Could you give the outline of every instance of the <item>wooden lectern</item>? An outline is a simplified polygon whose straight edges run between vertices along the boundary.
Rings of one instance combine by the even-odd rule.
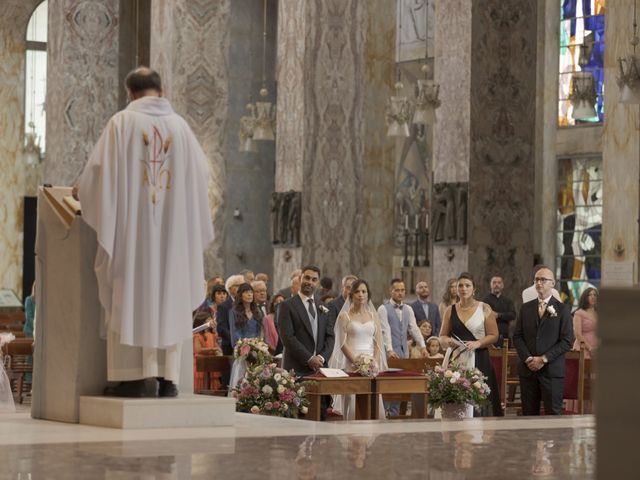
[[[107,383],[106,358],[106,341],[99,335],[102,313],[94,267],[97,244],[95,231],[83,221],[77,204],[64,197],[71,197],[71,187],[40,187],[38,194],[38,216],[36,246],[36,321],[34,363],[33,392],[31,413],[33,418],[79,423],[80,396],[101,395]],[[181,392],[191,393],[193,389],[192,358],[192,341],[189,337],[183,344],[179,388]]]

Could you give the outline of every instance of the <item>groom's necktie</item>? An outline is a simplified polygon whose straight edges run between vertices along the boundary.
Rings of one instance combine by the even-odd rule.
[[[312,319],[311,324],[313,333],[314,343],[317,343],[317,319],[316,312],[313,299],[308,299],[308,311],[311,318]]]

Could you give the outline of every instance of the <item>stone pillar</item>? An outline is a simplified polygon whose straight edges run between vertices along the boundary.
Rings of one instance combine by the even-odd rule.
[[[47,94],[47,152],[44,171],[44,182],[56,185],[71,185],[75,183],[87,160],[92,149],[107,121],[118,110],[118,74],[119,0],[61,0],[49,3]]]
[[[603,212],[602,255],[602,286],[612,285],[629,286],[638,282],[638,252],[639,237],[638,230],[639,208],[640,154],[639,106],[619,104],[620,91],[616,83],[618,72],[617,58],[629,55],[632,51],[630,40],[633,34],[632,25],[633,0],[621,0],[607,3],[606,16],[605,78],[604,85],[606,96],[605,128],[603,130]]]
[[[23,236],[22,201],[24,194],[24,175],[25,169],[21,154],[24,138],[24,110],[25,34],[28,21],[39,1],[35,0],[23,1],[13,0],[3,7],[3,13],[0,17],[0,44],[4,45],[0,53],[0,96],[3,106],[0,112],[0,169],[3,173],[0,177],[0,222],[3,226],[0,233],[0,287],[14,290],[20,299],[22,288],[22,242]]]
[[[224,273],[224,258],[221,250],[225,234],[223,217],[224,193],[226,186],[226,173],[224,156],[227,131],[228,101],[228,69],[230,0],[211,2],[200,0],[155,0],[151,6],[151,17],[150,66],[158,71],[162,77],[166,97],[170,100],[175,111],[184,117],[194,132],[210,162],[209,200],[214,224],[215,238],[205,255],[205,272],[208,276]]]
[[[436,4],[436,80],[441,86],[442,105],[438,111],[435,138],[435,182],[469,182],[467,229],[467,246],[434,246],[434,288],[436,297],[446,285],[446,279],[468,269],[475,277],[481,294],[487,293],[490,276],[499,274],[504,277],[507,297],[517,300],[523,287],[529,284],[533,257],[534,166],[536,80],[530,68],[536,63],[537,8],[534,0],[446,0]],[[446,255],[450,247],[454,256],[450,262]]]
[[[385,1],[360,2],[353,0],[312,1],[280,0],[279,5],[278,57],[278,124],[276,156],[276,191],[299,190],[303,191],[301,249],[276,248],[274,259],[275,288],[287,284],[289,273],[303,263],[314,263],[335,280],[348,273],[371,275],[370,281],[386,283],[385,272],[391,271],[392,243],[392,212],[393,172],[387,180],[373,173],[388,172],[392,159],[390,147],[384,136],[384,106],[393,78],[393,71],[384,69],[381,63],[392,58],[394,5]],[[365,206],[371,206],[374,212],[384,210],[380,218],[373,219]],[[371,141],[366,148],[365,133]],[[386,45],[379,44],[381,38],[386,38]],[[378,196],[391,196],[379,201]],[[369,265],[365,273],[365,257]]]

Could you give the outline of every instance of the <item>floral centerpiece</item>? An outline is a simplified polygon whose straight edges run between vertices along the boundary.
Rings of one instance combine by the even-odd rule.
[[[378,375],[379,371],[378,367],[373,357],[366,355],[359,355],[355,360],[354,364],[355,372],[356,372],[363,376],[371,377],[375,377]]]
[[[245,338],[238,340],[234,349],[234,359],[243,359],[249,364],[261,364],[270,363],[274,360],[269,352],[268,344],[257,338]]]
[[[237,398],[237,411],[250,413],[292,418],[296,418],[301,414],[306,414],[308,410],[308,401],[305,397],[305,386],[307,382],[297,382],[294,373],[278,367],[275,363],[257,364],[254,368],[249,369],[237,387],[233,388],[233,396]]]
[[[426,374],[428,381],[428,391],[429,403],[437,408],[449,405],[466,405],[481,406],[487,402],[490,389],[486,382],[486,377],[476,368],[469,368],[461,366],[451,365],[447,368],[436,366],[433,370],[429,370]]]

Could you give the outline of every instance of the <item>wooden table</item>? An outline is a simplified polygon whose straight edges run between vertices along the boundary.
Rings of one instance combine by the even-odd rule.
[[[382,375],[375,378],[374,385],[374,395],[372,395],[372,419],[378,419],[383,412],[379,412],[379,395],[384,395],[385,400],[400,400],[408,394],[411,395],[411,403],[412,401],[411,414],[411,418],[427,418],[427,407],[428,403],[427,394],[427,378],[423,375],[413,375],[409,376],[393,375],[386,376]],[[393,398],[398,395],[398,398]]]
[[[367,420],[372,418],[372,411],[373,385],[372,379],[367,377],[349,377],[331,378],[311,376],[303,379],[314,382],[306,388],[306,395],[310,403],[308,412],[304,419],[319,421],[321,408],[321,395],[355,395],[356,413],[356,420]]]

